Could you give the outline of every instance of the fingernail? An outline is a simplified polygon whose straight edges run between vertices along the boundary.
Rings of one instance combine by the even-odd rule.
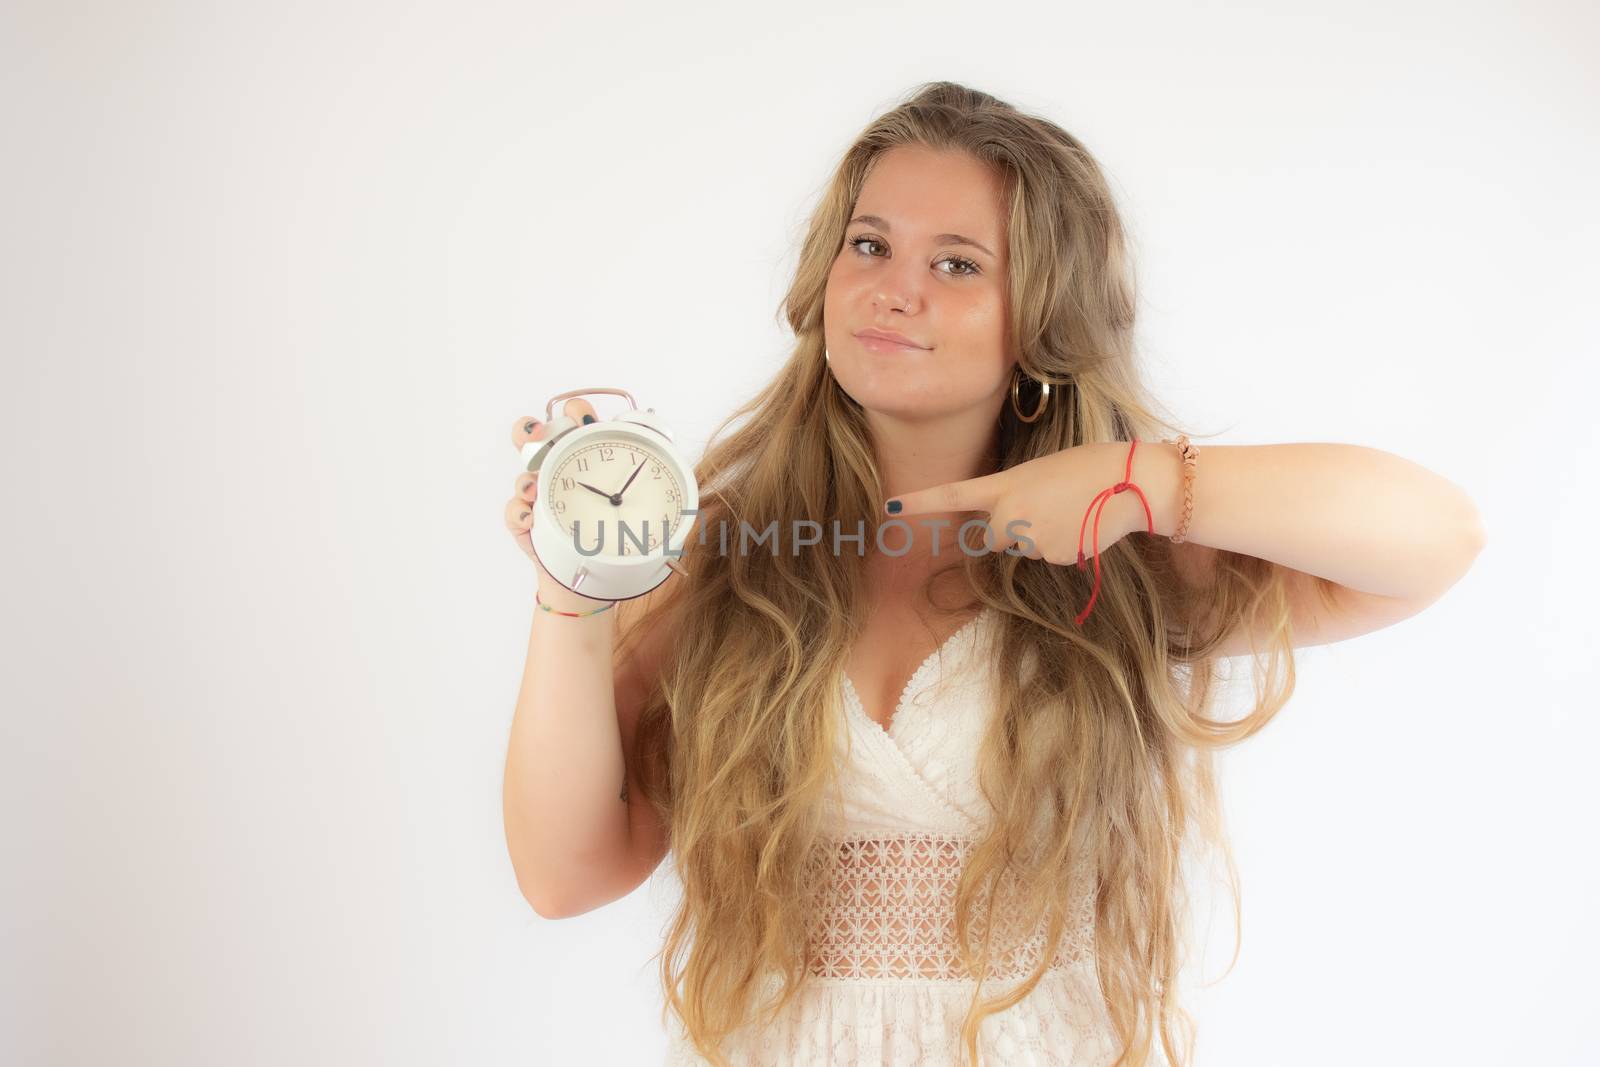
[[[519,521],[525,521],[529,516],[532,512],[522,512],[519,517]]]
[[[526,433],[531,433],[539,424],[537,420],[531,420],[526,423],[524,428]]]
[[[585,414],[582,419],[582,423],[585,425],[590,424],[596,421],[595,417],[589,414]]]
[[[902,502],[898,499],[892,499],[887,502],[886,508],[889,514],[898,514],[902,508]]]

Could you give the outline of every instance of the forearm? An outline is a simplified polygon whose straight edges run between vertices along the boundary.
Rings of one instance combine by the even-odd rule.
[[[1450,481],[1402,457],[1364,446],[1332,443],[1292,443],[1250,446],[1199,445],[1188,539],[1200,545],[1256,556],[1372,594],[1404,598],[1434,595],[1451,586],[1469,566],[1484,537],[1478,511],[1469,497]],[[1130,480],[1144,491],[1158,536],[1175,534],[1183,509],[1183,465],[1176,445],[1141,440],[1135,450]],[[1132,490],[1114,495],[1106,510],[1117,507],[1126,530],[1148,532],[1148,518]],[[1127,468],[1127,443],[1089,445],[1103,452],[1108,487],[1121,480]]]
[[[618,800],[625,766],[616,714],[613,669],[614,611],[586,618],[564,618],[535,609],[525,668],[510,733],[504,780],[504,818],[512,862],[525,895],[551,909],[578,887],[600,878],[627,853],[628,805]]]

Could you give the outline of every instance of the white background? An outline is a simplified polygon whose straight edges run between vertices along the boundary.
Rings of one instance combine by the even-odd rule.
[[[1243,954],[1230,976],[1193,994],[1201,1065],[1594,1063],[1594,862],[1596,433],[1597,17],[1590,3],[813,4],[808,6],[12,3],[0,11],[0,320],[7,527],[0,772],[0,1061],[21,1064],[650,1064],[663,1048],[653,961],[669,896],[662,878],[619,903],[568,921],[541,920],[518,895],[501,835],[500,786],[506,736],[532,617],[533,573],[501,525],[515,472],[508,427],[561,389],[619,383],[673,419],[696,454],[713,424],[775,371],[791,339],[775,314],[814,198],[852,135],[919,81],[951,77],[1046,115],[1084,139],[1110,173],[1136,244],[1145,361],[1162,400],[1221,444],[1352,441],[1410,457],[1467,489],[1484,513],[1489,542],[1470,574],[1422,616],[1360,639],[1302,652],[1297,696],[1265,733],[1224,759],[1226,799],[1246,894]],[[1197,982],[1217,979],[1232,947],[1231,914],[1219,899]]]

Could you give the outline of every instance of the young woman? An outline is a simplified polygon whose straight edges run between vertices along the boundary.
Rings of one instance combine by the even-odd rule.
[[[684,892],[659,957],[675,1063],[1137,1064],[1190,1061],[1193,1029],[1173,994],[1186,943],[1180,858],[1186,842],[1225,846],[1213,784],[1212,752],[1258,732],[1292,694],[1294,647],[1350,638],[1419,613],[1463,574],[1484,541],[1473,503],[1449,481],[1382,451],[1337,444],[1195,447],[1155,414],[1133,353],[1134,294],[1122,225],[1100,167],[1068,132],[979,91],[940,81],[874,122],[847,151],[812,221],[784,307],[797,342],[775,380],[722,424],[697,469],[702,508],[680,572],[648,596],[608,607],[572,592],[543,570],[504,778],[506,837],[522,891],[541,916],[574,916],[629,893],[670,853]],[[1248,653],[1266,681],[1250,714],[1231,721],[1211,715],[1218,658]],[[739,529],[802,531],[819,523],[823,540],[739,550]],[[522,475],[505,520],[526,553],[536,482]],[[513,445],[541,436],[537,420],[517,420]]]

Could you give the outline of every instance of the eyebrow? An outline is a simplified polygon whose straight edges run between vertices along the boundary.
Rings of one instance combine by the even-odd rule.
[[[976,248],[994,258],[998,258],[992,251],[977,241],[959,234],[946,233],[934,235],[935,243],[946,243],[966,245]],[[875,215],[863,214],[850,220],[851,223],[861,223],[878,227],[886,232],[890,232],[892,228],[888,221]]]

